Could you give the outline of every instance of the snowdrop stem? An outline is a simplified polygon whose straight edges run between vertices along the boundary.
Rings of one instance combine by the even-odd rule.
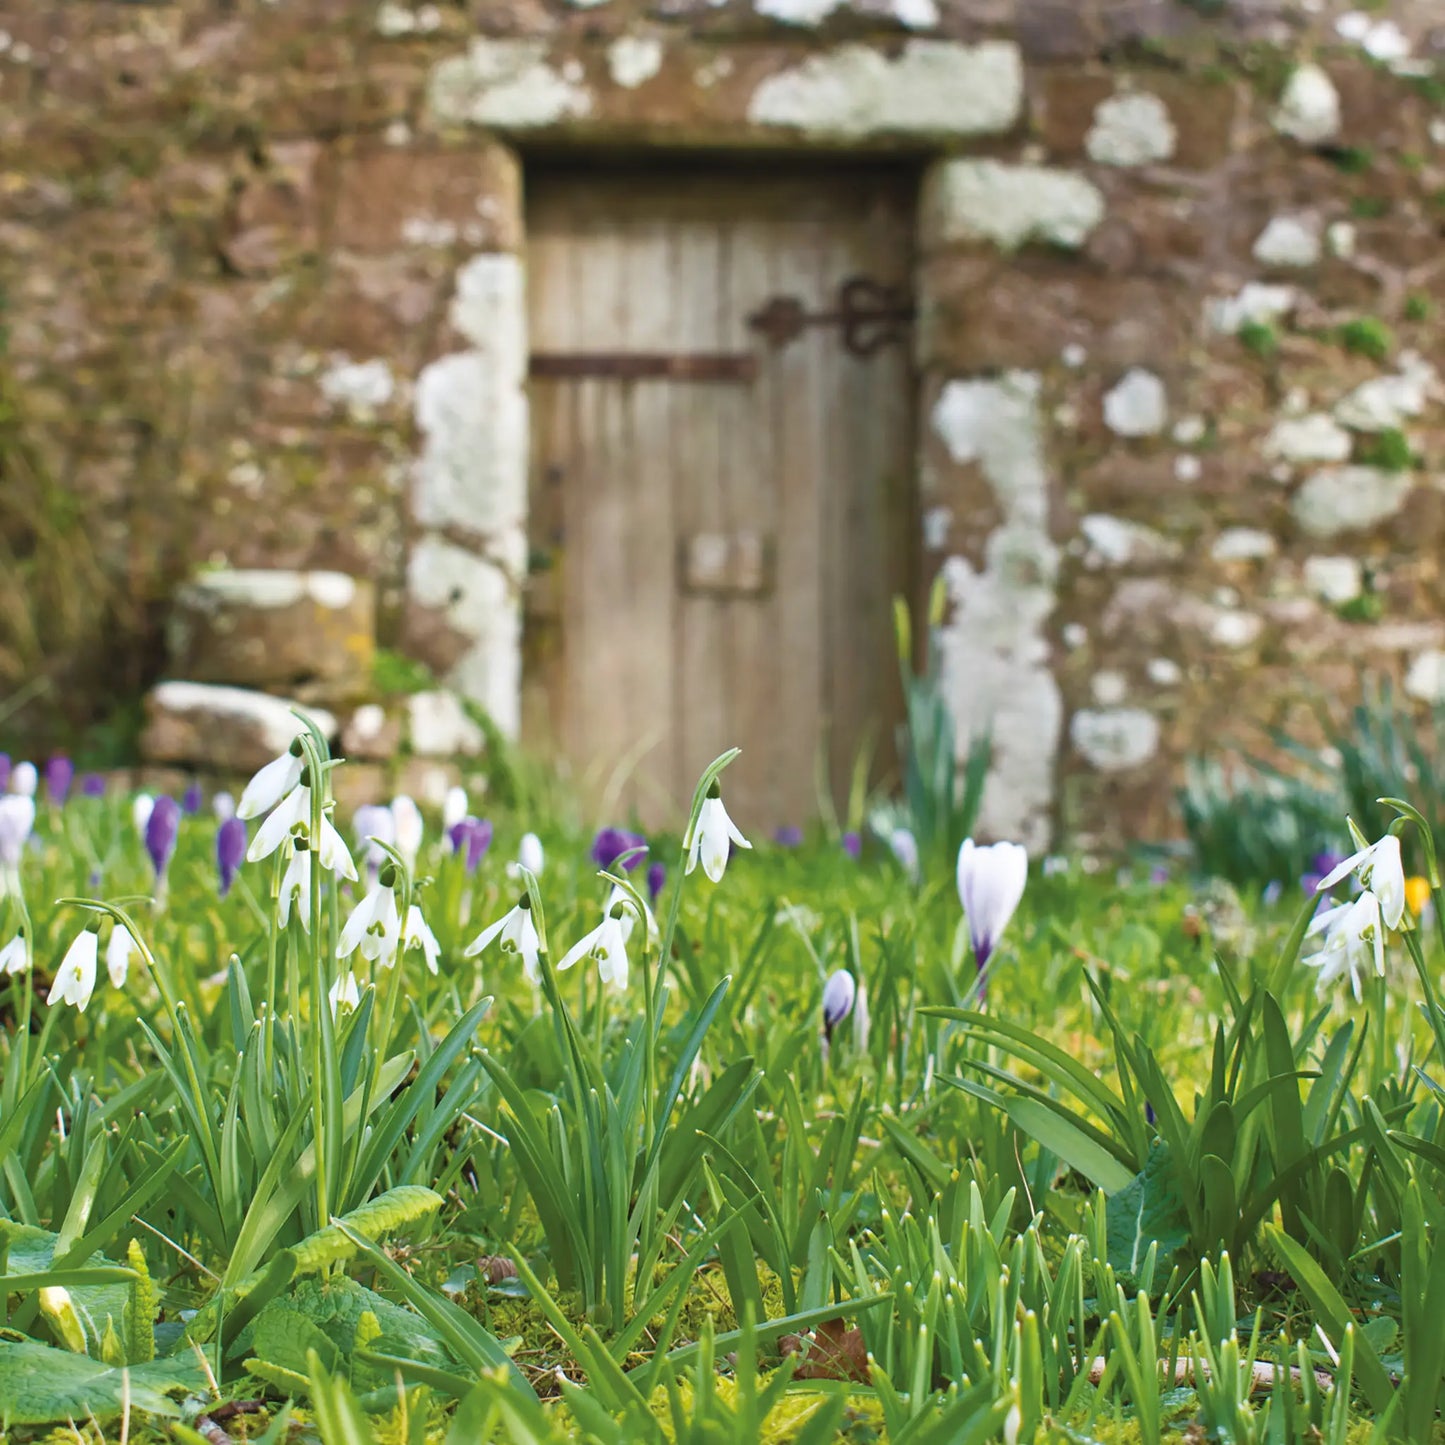
[[[268,941],[266,983],[262,1003],[265,1014],[263,1037],[265,1070],[268,1077],[274,1068],[275,1059],[274,1040],[274,1026],[277,1009],[276,990],[278,953],[281,934],[278,905],[285,860],[284,848],[273,853],[269,912],[267,922],[267,937]]]

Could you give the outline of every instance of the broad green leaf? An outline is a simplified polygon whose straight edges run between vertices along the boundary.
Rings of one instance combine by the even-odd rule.
[[[200,1363],[187,1355],[121,1368],[36,1342],[7,1340],[0,1344],[0,1423],[6,1428],[15,1425],[44,1425],[94,1417],[103,1421],[121,1415],[128,1382],[132,1407],[152,1414],[172,1417],[180,1414],[179,1407],[165,1396],[171,1392],[198,1392],[205,1383]]]

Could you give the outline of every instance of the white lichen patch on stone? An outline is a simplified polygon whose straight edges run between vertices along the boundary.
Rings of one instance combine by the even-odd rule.
[[[660,73],[664,54],[662,42],[656,37],[623,35],[611,43],[607,51],[609,72],[613,81],[625,89],[636,88]]]
[[[1340,462],[1349,459],[1353,446],[1350,433],[1327,413],[1314,413],[1305,416],[1285,418],[1276,423],[1264,441],[1263,452],[1266,457],[1294,463],[1315,462]]]
[[[1256,240],[1253,247],[1253,256],[1262,265],[1281,268],[1306,268],[1318,264],[1322,253],[1322,243],[1318,220],[1308,216],[1280,215],[1272,219]]]
[[[1233,297],[1212,299],[1207,305],[1207,313],[1210,324],[1217,331],[1224,334],[1236,334],[1247,324],[1268,325],[1286,316],[1295,308],[1298,298],[1297,290],[1291,285],[1249,282]]]
[[[509,129],[535,129],[590,115],[594,100],[575,69],[549,64],[547,43],[543,40],[475,38],[465,53],[440,61],[429,76],[428,101],[433,117],[443,124],[474,124]]]
[[[906,28],[918,30],[934,29],[941,23],[941,14],[936,0],[890,0],[889,13],[898,23]]]
[[[382,734],[387,722],[386,711],[380,704],[368,703],[357,708],[348,722],[347,731],[363,741],[372,741]]]
[[[1314,556],[1306,559],[1303,569],[1304,585],[1312,595],[1331,605],[1339,606],[1352,601],[1361,595],[1363,588],[1363,568],[1358,558],[1342,555],[1338,556]]]
[[[1367,466],[1344,466],[1317,471],[1303,483],[1291,500],[1291,510],[1299,526],[1312,537],[1330,537],[1345,533],[1370,530],[1400,513],[1414,485],[1410,475]]]
[[[386,359],[378,358],[358,362],[344,356],[338,358],[319,376],[318,383],[323,396],[333,405],[344,408],[353,420],[366,420],[391,401],[397,390],[395,378]]]
[[[1334,417],[1340,424],[1353,430],[1371,433],[1400,428],[1408,420],[1422,416],[1438,385],[1435,369],[1416,353],[1405,353],[1400,359],[1401,370],[1396,374],[1372,378],[1350,392],[1334,407]]]
[[[1146,763],[1157,754],[1160,736],[1160,726],[1157,718],[1145,709],[1126,707],[1107,709],[1083,709],[1075,713],[1070,724],[1070,738],[1075,748],[1090,765],[1102,772],[1127,771]]]
[[[1123,703],[1128,693],[1128,683],[1124,673],[1111,669],[1104,669],[1095,674],[1090,680],[1090,693],[1095,703],[1104,707],[1113,707]]]
[[[412,752],[417,756],[434,758],[473,757],[480,755],[486,743],[482,731],[455,694],[447,691],[427,691],[409,696],[406,701],[408,728],[407,736]]]
[[[1278,542],[1272,534],[1261,529],[1246,527],[1231,527],[1223,530],[1215,539],[1210,548],[1211,559],[1219,563],[1226,563],[1267,560],[1275,555],[1278,550]]]
[[[1008,251],[1032,241],[1076,248],[1081,246],[1105,215],[1104,195],[1086,177],[1066,170],[1039,166],[1013,165],[989,159],[955,159],[938,162],[925,177],[920,226],[924,248],[960,241],[988,241]]]
[[[1376,20],[1362,11],[1348,11],[1336,20],[1336,31],[1343,38],[1357,44],[1373,59],[1388,65],[1396,65],[1410,58],[1412,48],[1411,41],[1393,19],[1385,18]]]
[[[425,35],[435,33],[442,25],[442,15],[436,4],[424,4],[413,10],[391,0],[383,0],[376,14],[375,27],[380,35],[391,38],[415,34]]]
[[[151,706],[168,713],[199,719],[224,719],[246,725],[262,749],[278,755],[285,751],[294,737],[304,730],[306,724],[294,715],[292,709],[299,706],[286,699],[242,688],[182,681],[166,681],[157,685],[150,694]],[[321,708],[307,707],[301,710],[317,727],[324,736],[330,737],[336,731],[336,718]]]
[[[1191,484],[1199,480],[1203,473],[1203,464],[1199,457],[1191,453],[1186,453],[1178,456],[1173,460],[1172,469],[1175,479],[1186,484]]]
[[[292,606],[307,600],[327,609],[340,610],[350,607],[356,595],[356,580],[347,574],[328,570],[298,571],[282,569],[221,569],[199,573],[186,584],[186,595],[191,605],[199,608],[274,610]]]
[[[952,508],[937,505],[925,508],[922,517],[922,533],[925,549],[932,551],[941,551],[946,547],[953,520]]]
[[[1337,137],[1341,127],[1341,106],[1339,94],[1328,73],[1312,62],[1297,67],[1289,77],[1274,117],[1275,129],[1307,145],[1318,145]]]
[[[1080,520],[1079,529],[1086,545],[1085,564],[1092,569],[1115,568],[1157,564],[1175,559],[1180,551],[1178,544],[1146,525],[1107,514],[1088,514]]]
[[[1419,654],[1411,661],[1404,683],[1404,689],[1409,696],[1419,701],[1434,705],[1445,702],[1445,651],[1431,650]]]
[[[1217,612],[1210,625],[1209,637],[1217,645],[1234,651],[1251,645],[1258,639],[1264,627],[1263,619],[1256,614],[1245,611],[1224,609]]]
[[[993,760],[984,793],[980,827],[986,833],[1017,838],[1034,851],[1047,846],[1055,764],[1062,728],[1062,698],[1050,665],[1046,625],[1055,605],[1059,553],[1048,532],[1049,488],[1037,374],[1011,371],[1000,379],[954,380],[942,389],[931,415],[932,426],[955,463],[977,463],[1003,519],[985,541],[983,564],[977,569],[962,557],[949,558],[942,571],[952,608],[940,637],[944,693],[955,721],[960,759],[973,738],[988,729],[993,737]]]
[[[785,24],[803,27],[817,26],[845,4],[845,0],[754,0],[753,8],[758,15]]]
[[[1018,46],[1006,41],[987,41],[974,45],[938,40],[912,39],[895,56],[855,42],[813,56],[762,81],[750,97],[747,119],[755,125],[786,128],[819,138],[854,139],[871,134],[941,137],[961,137],[1005,132],[1017,122],[1023,99],[1022,63]]]
[[[1129,370],[1103,398],[1103,414],[1106,426],[1117,435],[1129,438],[1138,438],[1157,435],[1165,429],[1168,419],[1167,393],[1163,382],[1157,375],[1145,369],[1136,367]]]
[[[1085,141],[1086,153],[1096,162],[1117,167],[1131,167],[1167,160],[1175,153],[1177,131],[1167,107],[1155,94],[1139,91],[1119,93],[1104,100],[1096,108]]]
[[[1146,664],[1146,676],[1157,686],[1166,687],[1177,686],[1183,679],[1183,670],[1173,659],[1166,657],[1152,657]]]

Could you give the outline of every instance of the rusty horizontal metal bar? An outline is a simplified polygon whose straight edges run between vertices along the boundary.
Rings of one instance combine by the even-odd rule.
[[[559,352],[555,353],[532,353],[529,368],[531,376],[557,379],[606,378],[627,380],[658,379],[694,382],[722,382],[747,383],[756,379],[757,359],[750,353]]]

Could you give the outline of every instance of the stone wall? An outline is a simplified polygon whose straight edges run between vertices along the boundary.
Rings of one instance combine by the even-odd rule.
[[[0,376],[15,402],[0,469],[18,444],[73,509],[107,586],[131,601],[115,650],[145,651],[176,585],[206,564],[335,569],[376,583],[383,641],[411,652],[514,729],[527,496],[522,186],[528,149],[685,147],[823,153],[865,150],[923,167],[917,345],[924,556],[950,588],[945,653],[958,714],[999,738],[989,822],[1042,843],[1053,817],[1089,837],[1167,828],[1168,784],[1190,750],[1256,738],[1259,724],[1303,719],[1312,689],[1347,692],[1361,665],[1397,672],[1420,700],[1445,695],[1438,315],[1445,298],[1444,20],[1429,0],[1351,11],[1328,0],[356,0],[194,0],[141,4],[0,0],[0,270],[5,330]]]

